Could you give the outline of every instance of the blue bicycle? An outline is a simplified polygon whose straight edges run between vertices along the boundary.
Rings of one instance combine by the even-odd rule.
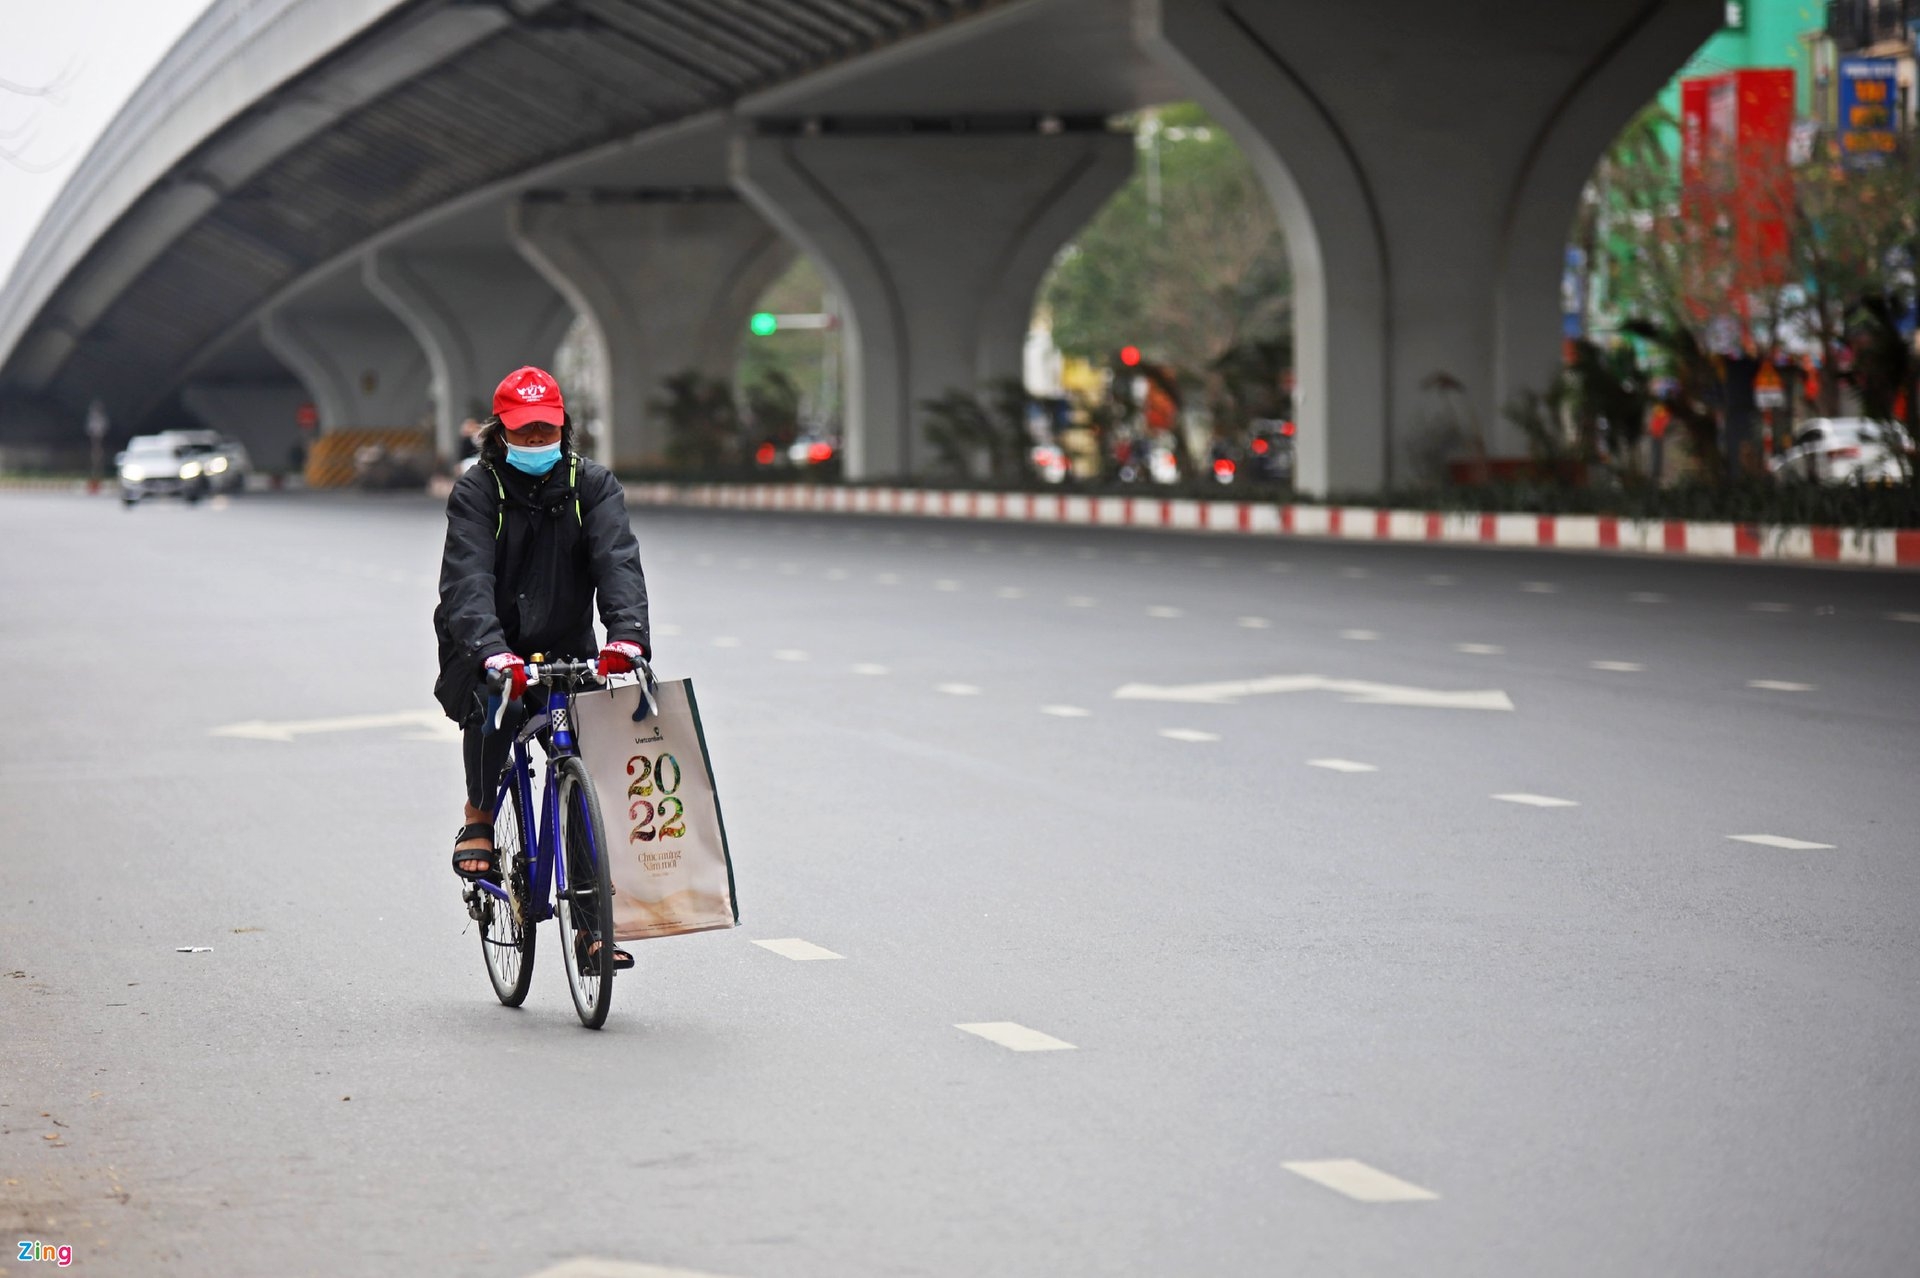
[[[534,964],[538,923],[551,917],[559,920],[563,963],[577,1015],[587,1028],[600,1029],[609,1013],[615,961],[611,880],[604,824],[595,788],[577,751],[570,712],[571,697],[580,690],[602,686],[592,661],[542,661],[538,654],[526,669],[528,692],[522,703],[529,716],[519,725],[493,801],[494,839],[501,881],[475,880],[464,890],[468,912],[480,925],[483,956],[496,995],[506,1006],[519,1006],[527,996]],[[531,746],[538,740],[547,755],[536,809]],[[503,699],[497,684],[488,707],[488,731],[500,731]],[[545,692],[545,706],[533,707],[536,690]],[[651,672],[642,670],[646,688],[652,686]]]

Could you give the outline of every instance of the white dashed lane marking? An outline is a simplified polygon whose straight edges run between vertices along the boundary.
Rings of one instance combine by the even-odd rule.
[[[825,575],[827,579],[836,581],[848,579],[850,575],[849,571],[843,568],[834,568],[829,570]]]
[[[1665,595],[1657,592],[1632,592],[1628,597],[1630,602],[1645,604],[1655,604],[1667,602],[1669,598]]]
[[[1081,707],[1066,705],[1047,705],[1040,708],[1042,713],[1056,717],[1071,718],[1090,717],[1091,711]]]
[[[1782,602],[1761,601],[1748,604],[1748,611],[1764,613],[1784,614],[1792,611],[1792,605]]]
[[[1493,799],[1517,804],[1545,808],[1578,806],[1577,801],[1526,793],[1492,794]]]
[[[546,1268],[531,1276],[531,1278],[723,1278],[707,1271],[696,1271],[688,1269],[587,1257],[580,1257]]]
[[[1461,643],[1453,646],[1456,652],[1469,655],[1502,655],[1506,652],[1503,646],[1480,643]]]
[[[1165,738],[1186,742],[1211,742],[1221,740],[1217,734],[1186,728],[1167,728],[1159,730],[1159,735]]]
[[[1065,599],[1066,604],[1073,607],[1088,608],[1096,606],[1098,601],[1092,597],[1082,596],[1072,596]]]
[[[1896,622],[1915,624],[1920,624],[1920,612],[1891,612],[1887,614],[1887,619]]]
[[[952,579],[939,579],[934,584],[934,588],[940,591],[953,592],[961,589],[961,583]]]
[[[682,627],[668,622],[652,627],[653,633],[665,637],[676,637],[683,633]]]
[[[1833,850],[1837,845],[1800,840],[1783,836],[1763,834],[1728,835],[1729,840],[1788,850]]]
[[[1436,1200],[1440,1195],[1354,1159],[1325,1160],[1284,1162],[1282,1166],[1289,1171],[1358,1201],[1372,1203],[1423,1201]]]
[[[1377,641],[1381,637],[1378,632],[1364,629],[1349,629],[1340,631],[1340,637],[1347,640],[1364,642]]]
[[[1607,660],[1609,661],[1594,661],[1589,663],[1590,667],[1596,670],[1627,673],[1641,672],[1645,670],[1645,666],[1639,663]]]
[[[979,686],[963,683],[943,683],[935,686],[937,690],[948,695],[961,696],[976,696],[981,694],[982,690]]]
[[[741,646],[741,641],[738,637],[721,636],[712,639],[712,646],[720,648],[737,648]]]
[[[1237,619],[1237,625],[1242,628],[1253,629],[1266,629],[1271,627],[1271,621],[1262,617],[1244,616]]]
[[[874,663],[859,663],[851,666],[851,671],[856,674],[872,676],[886,675],[890,672],[887,666]]]
[[[1749,680],[1746,686],[1753,689],[1779,692],[1798,693],[1811,692],[1816,690],[1814,685],[1796,682],[1776,680]]]
[[[1359,567],[1349,567],[1341,569],[1340,576],[1347,579],[1358,580],[1368,579],[1372,575],[1369,569]]]
[[[1520,586],[1521,591],[1528,593],[1545,594],[1557,593],[1559,588],[1556,584],[1539,581],[1522,582]]]
[[[1446,574],[1429,574],[1424,579],[1428,584],[1438,586],[1450,586],[1458,583],[1456,577]]]
[[[1146,611],[1149,616],[1162,619],[1171,619],[1178,618],[1184,615],[1181,609],[1174,607],[1162,605],[1148,607]]]
[[[783,939],[754,940],[753,944],[786,958],[797,961],[830,960],[840,959],[844,956],[799,938],[785,938]]]
[[[1016,587],[1001,587],[996,592],[996,597],[1009,600],[1025,598],[1025,591]]]
[[[776,660],[795,662],[805,661],[809,659],[809,654],[803,650],[791,649],[775,650],[773,655]]]
[[[901,579],[899,575],[894,573],[889,572],[879,574],[874,579],[876,583],[881,585],[890,586],[899,584]]]
[[[1075,1050],[1075,1045],[1033,1029],[1012,1022],[956,1023],[955,1028],[982,1038],[1016,1052]]]
[[[1344,773],[1370,773],[1379,771],[1375,765],[1350,760],[1335,758],[1308,760],[1308,766]]]

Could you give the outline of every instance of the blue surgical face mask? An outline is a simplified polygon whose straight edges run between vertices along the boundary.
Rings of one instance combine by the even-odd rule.
[[[557,442],[549,446],[538,447],[507,445],[507,460],[510,465],[524,473],[535,476],[545,475],[555,466],[562,455],[562,446]]]

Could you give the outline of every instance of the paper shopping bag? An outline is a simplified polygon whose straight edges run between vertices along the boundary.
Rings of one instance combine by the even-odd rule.
[[[637,684],[587,692],[574,697],[575,734],[581,755],[598,795],[607,831],[612,877],[614,935],[617,940],[634,940],[731,927],[739,922],[730,854],[692,681],[672,680],[657,684],[657,713],[633,720],[642,695]]]

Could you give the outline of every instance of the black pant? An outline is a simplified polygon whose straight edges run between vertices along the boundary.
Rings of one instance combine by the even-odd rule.
[[[502,709],[500,726],[491,733],[484,733],[481,725],[470,726],[464,731],[463,752],[468,804],[488,811],[498,788],[500,774],[507,764],[514,737],[535,710],[544,706],[544,692],[534,691],[525,699],[508,704]],[[529,706],[528,701],[538,701],[541,706]]]

